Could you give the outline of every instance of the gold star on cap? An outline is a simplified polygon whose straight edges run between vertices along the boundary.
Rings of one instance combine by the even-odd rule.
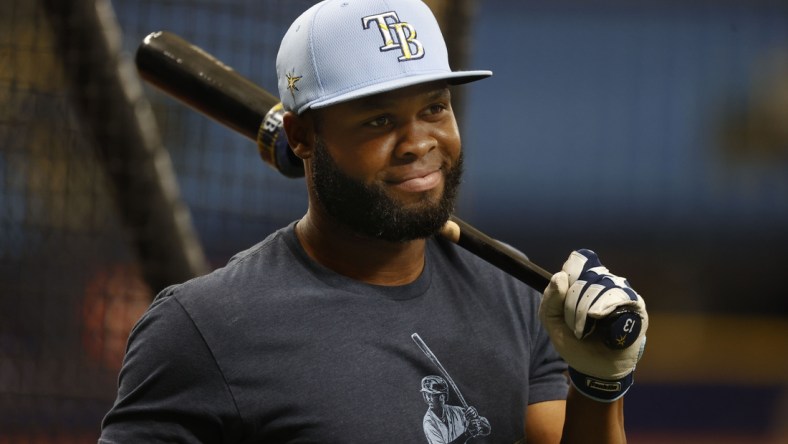
[[[287,73],[286,76],[288,84],[288,86],[287,87],[294,99],[294,92],[299,90],[297,86],[296,85],[297,82],[302,79],[302,76],[295,76],[294,73]]]

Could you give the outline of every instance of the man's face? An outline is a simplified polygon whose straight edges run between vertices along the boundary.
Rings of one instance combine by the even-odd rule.
[[[462,173],[462,160],[459,134],[451,106],[449,90],[441,83],[429,83],[340,104],[318,113],[319,131],[312,163],[313,189],[319,202],[328,214],[361,234],[396,242],[407,241],[432,235],[443,225],[451,213]]]

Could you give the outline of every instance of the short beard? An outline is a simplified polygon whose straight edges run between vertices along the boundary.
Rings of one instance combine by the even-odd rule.
[[[312,165],[312,188],[320,205],[330,216],[359,234],[387,241],[400,243],[428,237],[437,233],[444,225],[453,211],[456,197],[463,171],[463,158],[461,153],[455,165],[443,171],[445,179],[443,194],[436,204],[426,205],[428,197],[424,197],[424,206],[408,210],[388,196],[380,186],[367,185],[350,177],[341,171],[329,153],[322,139],[317,138]]]

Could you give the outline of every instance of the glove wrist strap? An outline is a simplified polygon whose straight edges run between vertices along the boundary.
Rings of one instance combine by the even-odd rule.
[[[591,376],[581,373],[570,366],[568,370],[571,382],[575,389],[585,396],[596,401],[606,403],[611,403],[624,396],[634,381],[633,371],[623,378],[616,380],[607,380]]]

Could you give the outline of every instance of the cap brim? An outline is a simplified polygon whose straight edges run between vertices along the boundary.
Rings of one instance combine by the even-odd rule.
[[[399,77],[389,81],[377,82],[371,85],[359,88],[346,92],[341,92],[329,97],[322,97],[319,99],[305,104],[296,112],[299,114],[308,109],[318,109],[353,100],[418,84],[441,80],[446,80],[448,84],[453,85],[463,84],[486,78],[492,76],[492,71],[484,70],[476,70],[474,71],[457,71],[448,73],[444,71],[432,73],[422,73],[405,77]]]

